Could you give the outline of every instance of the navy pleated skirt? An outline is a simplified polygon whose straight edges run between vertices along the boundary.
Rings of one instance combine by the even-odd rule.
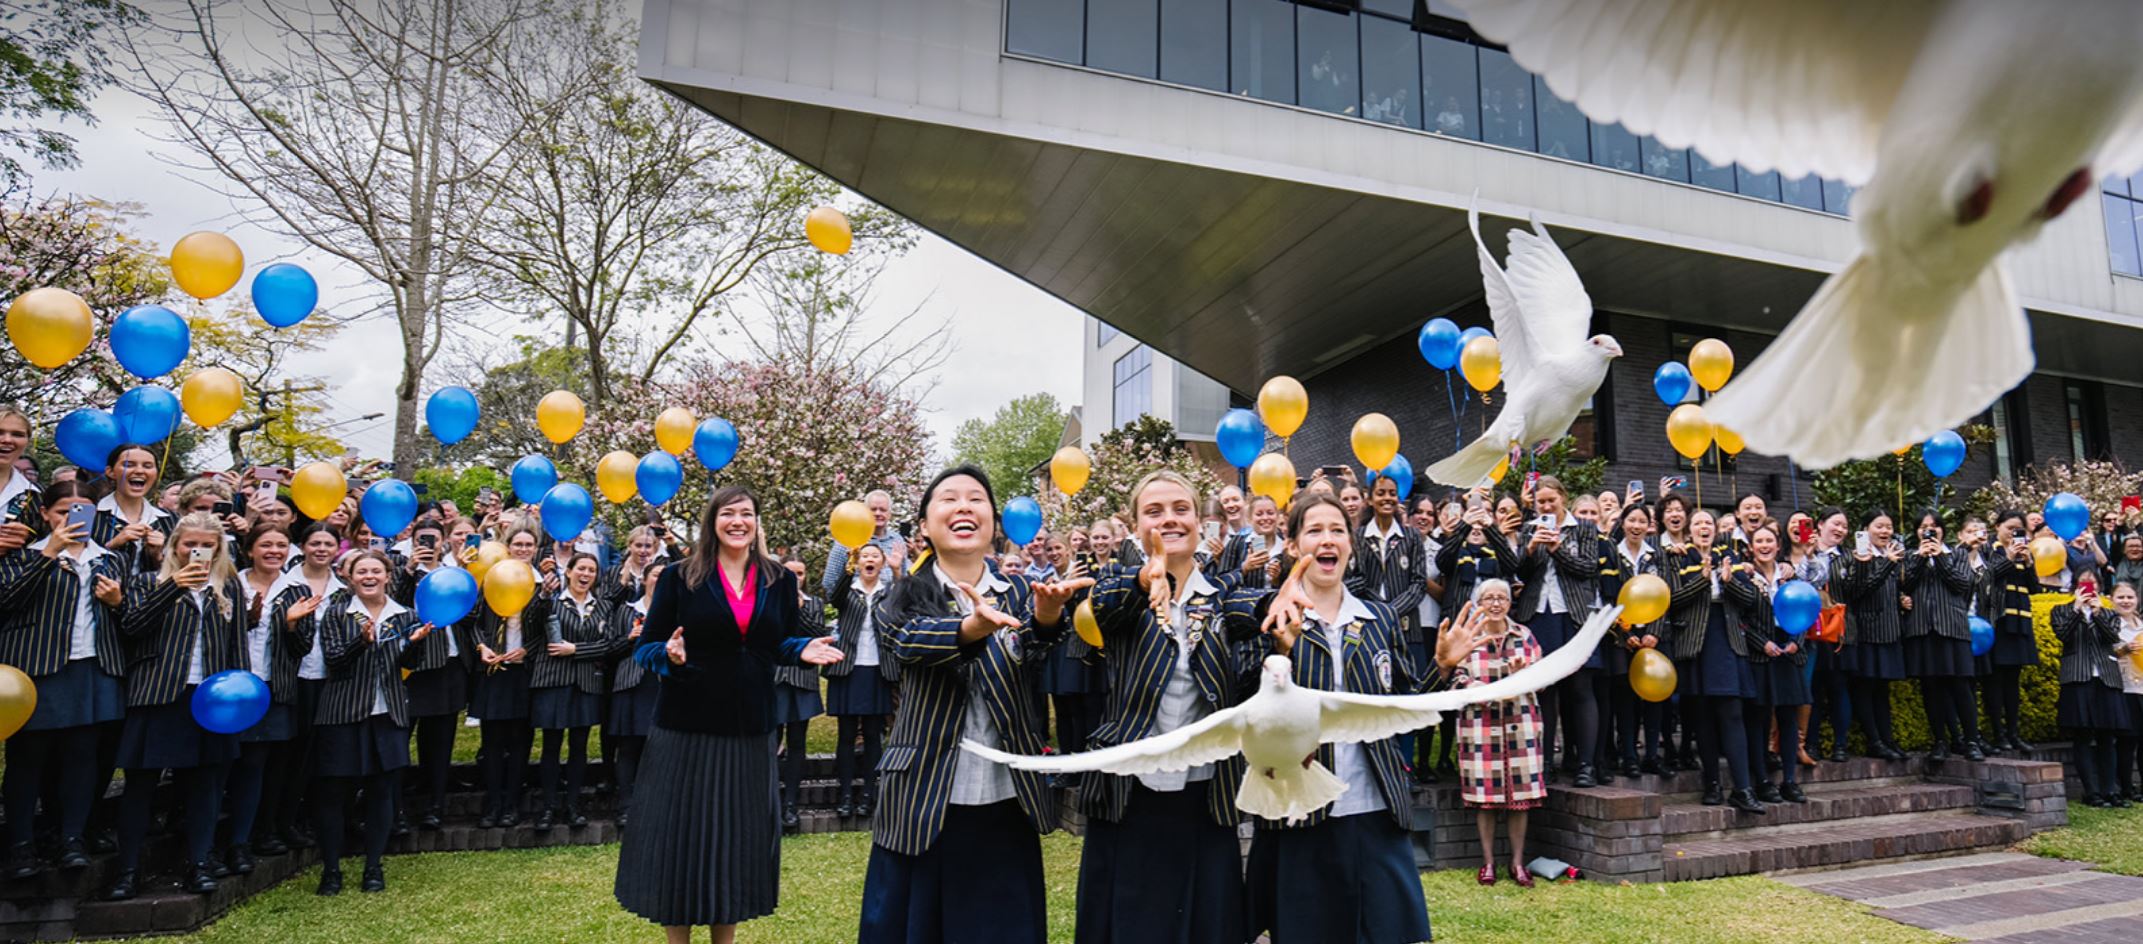
[[[568,685],[534,689],[530,694],[530,714],[532,727],[538,730],[557,730],[592,727],[601,722],[605,696],[585,692],[576,685]]]
[[[1910,678],[1976,677],[1978,673],[1969,640],[1931,634],[1905,639],[1902,644],[1906,672]]]
[[[297,722],[295,709],[289,705],[272,705],[260,721],[239,735],[241,743],[276,743],[293,740],[302,730]]]
[[[1803,665],[1795,662],[1791,657],[1771,659],[1751,665],[1759,691],[1757,697],[1758,704],[1770,708],[1806,706],[1813,703]]]
[[[1573,638],[1578,627],[1569,614],[1540,612],[1525,623],[1541,646],[1544,655],[1554,652]],[[1589,669],[1603,669],[1606,663],[1601,653],[1596,649],[1583,667]]]
[[[458,661],[441,667],[412,673],[406,679],[410,702],[410,716],[416,718],[455,715],[468,708],[470,703],[468,672]]]
[[[824,713],[821,697],[817,688],[806,689],[784,684],[776,684],[774,720],[778,726],[805,721]]]
[[[524,665],[516,665],[492,671],[480,670],[473,699],[470,706],[470,715],[486,721],[522,720],[530,717],[530,670]]]
[[[2006,617],[1996,624],[1995,642],[1988,657],[1994,667],[2027,667],[2041,665],[2041,659],[2036,639],[2029,622],[2020,617]]]
[[[196,687],[187,685],[174,701],[162,705],[129,707],[122,729],[116,764],[124,769],[180,769],[224,764],[235,760],[239,752],[238,734],[215,734],[201,727],[191,715],[191,700]]]
[[[399,770],[410,766],[410,728],[395,724],[390,714],[376,714],[356,723],[316,724],[313,730],[316,774],[326,777],[363,777]]]
[[[1410,944],[1431,939],[1431,928],[1409,835],[1384,810],[1329,819],[1305,828],[1259,828],[1249,855],[1247,889],[1251,906],[1250,935],[1269,931],[1274,944],[1353,941],[1362,944]]]
[[[659,677],[651,673],[643,676],[642,681],[631,689],[611,693],[608,713],[605,719],[605,733],[612,737],[646,737],[652,732],[659,693]]]
[[[915,941],[948,944],[1041,944],[1046,938],[1046,904],[1039,837],[1014,799],[986,806],[949,805],[940,837],[921,855],[905,855],[873,843],[866,874],[857,944],[908,944]],[[641,828],[636,814],[634,830]]]
[[[1724,609],[1715,605],[1707,624],[1702,651],[1695,657],[1675,660],[1678,677],[1677,692],[1682,695],[1708,697],[1758,698],[1762,694],[1754,666],[1750,661],[1735,654],[1728,640]]]
[[[1859,679],[1897,681],[1908,678],[1902,642],[1882,643],[1854,642],[1846,644],[1839,656],[1845,674]]]
[[[2128,698],[2121,690],[2093,682],[2062,683],[2057,704],[2057,724],[2064,729],[2130,733],[2135,721],[2131,716]]]
[[[125,686],[120,678],[105,673],[93,657],[68,661],[59,671],[35,679],[36,704],[32,715],[20,730],[30,732],[72,728],[119,720],[126,716]]]
[[[622,839],[613,895],[626,910],[663,927],[735,924],[774,912],[778,899],[780,856],[776,768],[766,735],[730,736],[680,731],[657,726],[648,736],[633,801],[632,826]]]
[[[859,666],[854,666],[848,675],[830,677],[827,681],[825,713],[834,716],[882,716],[893,714],[891,686],[884,681],[877,666]]]
[[[1216,824],[1207,810],[1209,783],[1193,782],[1176,792],[1155,792],[1135,782],[1121,823],[1089,818],[1078,881],[1076,941],[1080,944],[1237,944],[1248,941],[1241,845],[1234,827]]]

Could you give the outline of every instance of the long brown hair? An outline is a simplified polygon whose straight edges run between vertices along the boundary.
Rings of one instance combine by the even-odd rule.
[[[702,515],[698,536],[690,553],[683,564],[683,575],[686,586],[692,588],[703,586],[716,568],[721,548],[716,526],[719,510],[743,502],[750,502],[756,515],[759,505],[754,492],[742,485],[724,486],[714,493]],[[753,547],[748,549],[748,560],[764,573],[777,566],[765,549],[763,526],[755,526],[757,534]]]

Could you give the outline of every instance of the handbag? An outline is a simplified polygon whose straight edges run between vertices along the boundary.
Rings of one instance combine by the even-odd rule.
[[[1833,645],[1842,645],[1845,626],[1846,607],[1840,603],[1822,607],[1817,624],[1809,633],[1810,637],[1816,641]]]

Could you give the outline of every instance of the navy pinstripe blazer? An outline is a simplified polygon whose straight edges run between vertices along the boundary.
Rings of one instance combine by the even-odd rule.
[[[65,668],[70,653],[81,581],[72,565],[64,565],[27,546],[0,559],[0,664],[12,665],[34,678],[49,675]],[[108,675],[122,676],[126,668],[116,624],[117,610],[91,598],[96,657],[100,668]],[[100,576],[124,582],[126,565],[118,554],[101,554],[92,565],[92,578]]]
[[[378,692],[384,685],[389,716],[397,727],[408,727],[411,721],[407,688],[400,670],[414,665],[422,649],[407,645],[406,636],[420,625],[413,611],[405,609],[382,618],[370,645],[363,640],[362,621],[369,618],[352,593],[340,590],[321,608],[319,640],[324,649],[328,677],[320,695],[313,720],[317,724],[348,724],[361,722],[372,715]]]
[[[1901,640],[1899,597],[1899,564],[1879,554],[1864,562],[1849,553],[1839,556],[1833,563],[1829,588],[1835,601],[1847,606],[1844,644],[1890,644]]]
[[[1913,608],[1904,614],[1904,637],[1934,636],[1967,641],[1970,637],[1968,609],[1976,581],[1963,554],[1946,549],[1932,559],[1911,553],[1904,561],[1900,581],[1901,591],[1913,599]]]
[[[1572,517],[1561,527],[1562,543],[1551,550],[1534,549],[1520,551],[1518,572],[1525,582],[1512,607],[1512,618],[1529,624],[1540,613],[1548,568],[1553,567],[1568,615],[1573,624],[1583,623],[1599,605],[1597,580],[1600,556],[1600,535],[1591,523]],[[1529,542],[1534,528],[1527,523],[1518,531],[1522,542]]]
[[[203,664],[203,678],[228,670],[249,668],[243,640],[245,612],[241,584],[234,575],[223,589],[232,605],[230,615],[225,615],[211,592],[204,607],[195,607],[186,590],[154,573],[142,573],[129,578],[119,627],[129,654],[127,669],[127,703],[129,707],[160,706],[177,700],[186,688],[189,663],[198,638],[206,634]]]
[[[881,573],[881,587],[877,595],[867,596],[852,585],[837,587],[829,593],[837,615],[835,638],[843,656],[843,661],[820,667],[821,673],[828,677],[844,677],[852,674],[863,625],[871,610],[870,600],[883,598],[889,587],[887,575]],[[879,637],[880,662],[877,668],[881,679],[891,686],[900,682],[900,663],[888,655],[882,629],[874,625],[873,630]]]
[[[288,614],[290,607],[312,595],[311,587],[301,579],[284,587],[266,605],[268,634],[266,650],[269,672],[268,681],[272,703],[290,705],[295,699],[298,678],[297,673],[304,657],[310,653],[317,643],[318,611],[293,620]]]
[[[137,542],[132,545],[114,550],[129,564],[129,573],[153,573],[160,564],[160,557],[149,552],[144,542]],[[111,542],[127,524],[108,510],[98,510],[91,529],[91,537],[101,546],[111,549]],[[162,534],[168,544],[177,523],[177,517],[167,514],[155,519],[151,526]]]
[[[612,604],[595,591],[591,591],[590,600],[593,605],[586,617],[562,594],[552,599],[547,620],[539,638],[529,643],[528,659],[532,673],[530,683],[531,689],[573,686],[589,694],[604,694],[610,689],[603,672],[611,647]],[[575,645],[576,651],[569,657],[552,657],[546,649],[551,625],[558,627],[561,640]],[[524,636],[529,625],[524,621]]]
[[[2062,648],[2058,666],[2059,680],[2064,685],[2096,682],[2118,691],[2123,685],[2121,673],[2112,653],[2119,642],[2120,620],[2113,610],[2102,607],[2088,614],[2079,611],[2075,604],[2063,604],[2054,608],[2051,614],[2052,629]]]
[[[1702,553],[1693,545],[1684,545],[1679,549],[1661,551],[1660,575],[1670,587],[1670,605],[1663,632],[1659,633],[1663,646],[1671,646],[1668,654],[1677,661],[1698,658],[1704,648],[1711,612],[1711,582],[1705,570]],[[1736,655],[1746,655],[1744,640],[1730,631],[1726,636]],[[1711,549],[1715,559],[1729,555],[1725,548],[1714,544]]]
[[[640,685],[648,676],[647,671],[632,655],[640,640],[631,635],[636,626],[645,629],[645,615],[633,605],[636,601],[628,601],[614,606],[611,612],[611,619],[607,629],[611,642],[609,660],[615,667],[610,671],[612,692],[628,691]]]
[[[1361,599],[1386,603],[1393,609],[1410,641],[1421,642],[1418,610],[1426,585],[1429,562],[1427,552],[1420,535],[1402,521],[1394,519],[1395,532],[1385,540],[1380,552],[1366,525],[1358,528],[1347,580],[1348,589]]]
[[[1731,579],[1723,583],[1722,589],[1728,620],[1729,636],[1740,641],[1742,646],[1736,653],[1754,662],[1768,662],[1770,658],[1764,649],[1764,642],[1774,643],[1782,649],[1788,644],[1802,642],[1782,631],[1777,625],[1772,600],[1775,585],[1768,591],[1756,583],[1754,564],[1744,563],[1734,567]],[[1791,656],[1780,656],[1796,665],[1805,664],[1808,648],[1803,644]]]
[[[1483,580],[1491,577],[1516,581],[1519,557],[1506,538],[1493,527],[1482,527],[1484,542],[1478,546],[1469,542],[1471,525],[1462,525],[1460,529],[1452,531],[1439,549],[1436,562],[1445,582],[1444,613],[1454,616],[1471,597],[1474,587]]]

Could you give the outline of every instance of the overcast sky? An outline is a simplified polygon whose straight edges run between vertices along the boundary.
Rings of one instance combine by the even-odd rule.
[[[937,237],[927,234],[907,256],[889,263],[879,281],[870,316],[888,322],[922,304],[916,328],[949,322],[957,349],[932,382],[917,382],[940,457],[949,455],[950,434],[963,419],[990,414],[1007,399],[1047,391],[1069,407],[1079,401],[1082,313]],[[321,282],[323,308],[365,309],[376,288],[352,270],[307,247],[243,223],[245,207],[226,197],[215,181],[175,167],[166,159],[177,154],[150,136],[157,120],[145,101],[112,88],[93,102],[100,123],[88,129],[70,121],[61,127],[78,138],[81,166],[73,171],[38,171],[34,180],[39,192],[67,192],[141,206],[135,232],[166,251],[181,235],[200,229],[222,230],[237,240],[246,254],[247,278],[230,294],[241,298],[253,272],[270,262],[286,261],[308,267]],[[332,390],[334,433],[365,455],[383,456],[391,452],[393,388],[399,378],[399,358],[376,353],[398,350],[391,316],[383,315],[347,327],[331,350],[297,361],[296,370],[318,376]],[[430,386],[451,380],[435,360]],[[533,325],[506,330],[534,334]],[[386,414],[376,420],[359,420],[370,413]]]

